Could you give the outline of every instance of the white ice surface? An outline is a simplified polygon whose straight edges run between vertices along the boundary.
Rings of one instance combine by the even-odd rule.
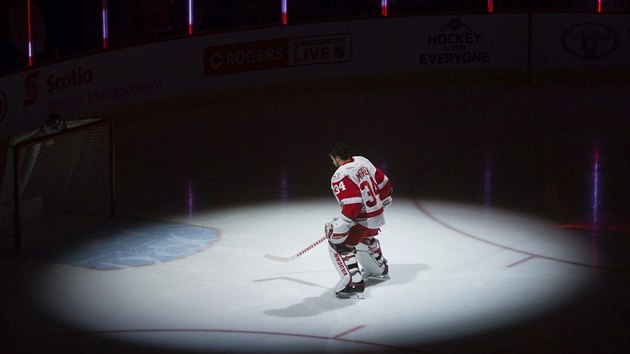
[[[117,340],[179,350],[207,350],[227,352],[292,352],[309,350],[334,353],[397,350],[403,352],[417,345],[452,339],[492,330],[513,324],[552,309],[578,294],[589,283],[590,269],[576,264],[591,264],[589,253],[566,232],[542,220],[492,209],[433,201],[396,200],[386,211],[387,224],[379,235],[384,254],[390,265],[391,280],[369,283],[363,300],[344,300],[335,298],[332,288],[338,280],[324,243],[290,263],[274,262],[262,257],[266,253],[289,257],[319,238],[323,232],[323,224],[338,212],[336,204],[328,199],[276,204],[260,204],[209,212],[200,211],[180,216],[174,213],[168,220],[218,228],[222,238],[203,252],[162,264],[121,270],[101,271],[50,263],[32,285],[32,294],[56,318],[80,331],[94,333]]]

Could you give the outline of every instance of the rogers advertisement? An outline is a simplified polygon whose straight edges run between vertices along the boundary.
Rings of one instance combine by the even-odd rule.
[[[207,47],[204,50],[204,76],[210,76],[250,71],[285,68],[295,66],[348,62],[352,60],[352,33],[341,34],[275,39]]]

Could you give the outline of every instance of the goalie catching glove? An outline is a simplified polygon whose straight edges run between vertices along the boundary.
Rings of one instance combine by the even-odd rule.
[[[349,230],[355,223],[350,219],[342,215],[340,217],[336,217],[332,219],[332,221],[325,224],[325,234],[328,239],[331,243],[337,244],[341,244],[347,239]]]

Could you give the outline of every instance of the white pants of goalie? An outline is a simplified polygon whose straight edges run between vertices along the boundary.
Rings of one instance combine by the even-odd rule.
[[[387,261],[382,255],[379,241],[373,237],[366,237],[357,246],[351,246],[343,244],[334,244],[329,242],[328,248],[331,259],[341,279],[335,287],[335,292],[337,293],[343,290],[348,286],[352,284],[363,284],[364,277],[372,277],[386,279],[388,271]],[[363,270],[359,269],[362,265]]]

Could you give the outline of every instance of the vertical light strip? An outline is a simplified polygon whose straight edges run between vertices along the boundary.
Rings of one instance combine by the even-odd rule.
[[[28,48],[28,65],[30,68],[33,64],[32,49],[32,40],[31,19],[31,1],[27,0],[27,22]]]
[[[592,197],[593,199],[592,203],[593,219],[593,232],[596,233],[598,222],[598,214],[599,210],[598,201],[599,187],[598,189],[599,183],[599,154],[598,149],[595,149],[593,163],[593,188],[592,193],[593,193]]]
[[[188,216],[189,222],[192,222],[194,206],[194,192],[193,185],[192,181],[188,181],[187,196],[187,202]]]
[[[492,199],[492,159],[491,161],[492,151],[490,145],[486,146],[485,161],[485,165],[483,183],[483,204],[485,208],[491,207]]]
[[[602,12],[602,0],[597,0],[597,12],[600,13]]]
[[[386,0],[381,0],[381,15],[385,17],[389,16],[388,15],[388,1]]]
[[[599,240],[598,236],[599,234],[599,207],[598,203],[599,199],[599,152],[597,147],[594,152],[593,163],[593,172],[592,179],[593,177],[592,204],[592,229],[591,227],[592,235],[592,264],[598,264],[599,255],[598,252],[599,248],[598,244]]]
[[[287,0],[282,0],[281,3],[281,20],[283,25],[286,25],[287,23]]]
[[[188,35],[192,35],[193,33],[193,0],[188,0]]]
[[[281,169],[280,178],[280,199],[283,203],[288,201],[289,193],[289,181],[288,170],[287,166],[283,166]]]
[[[487,9],[488,13],[493,13],[494,11],[494,7],[493,0],[488,0],[487,3]]]
[[[107,0],[102,0],[102,31],[103,49],[107,49],[109,48],[108,37],[108,7]]]

